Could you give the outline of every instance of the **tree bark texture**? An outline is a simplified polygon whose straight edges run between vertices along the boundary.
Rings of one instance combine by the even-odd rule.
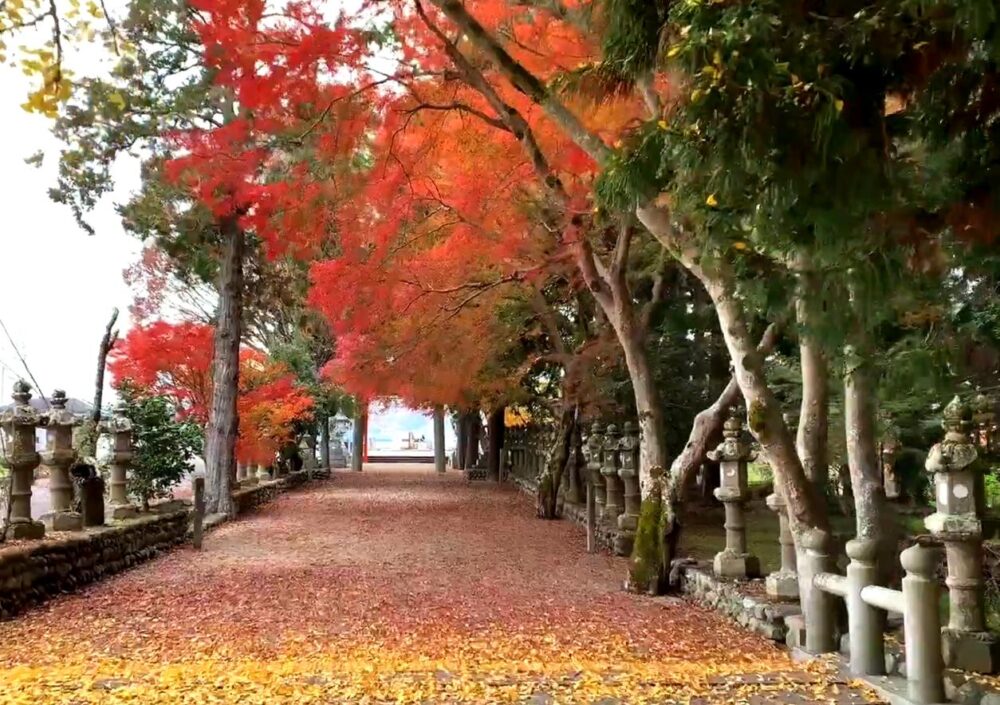
[[[324,414],[320,421],[320,463],[322,468],[326,469],[330,469],[330,417]]]
[[[467,412],[459,412],[457,419],[457,425],[456,434],[457,438],[456,459],[456,469],[461,470],[466,470],[465,462],[466,450],[468,442],[469,426],[469,416]]]
[[[798,327],[802,386],[802,396],[796,442],[797,451],[805,472],[821,494],[825,492],[829,474],[828,459],[829,374],[827,361],[817,337],[817,328],[822,312],[820,281],[816,273],[809,271],[807,261],[800,257],[796,264],[799,281],[795,304]]]
[[[466,444],[464,451],[465,457],[464,469],[472,469],[476,467],[480,459],[480,444],[482,424],[479,410],[468,413]]]
[[[214,344],[213,367],[213,390],[206,437],[206,506],[208,512],[232,515],[235,509],[231,495],[233,479],[235,475],[235,448],[238,432],[237,400],[239,380],[239,354],[242,324],[243,267],[245,235],[234,217],[227,217],[219,223],[223,241],[218,280],[219,301]]]
[[[504,426],[505,406],[499,406],[491,410],[488,419],[488,440],[489,438],[487,465],[487,477],[491,480],[499,482],[501,477],[502,449],[504,441]]]
[[[435,468],[437,472],[442,473],[446,472],[445,439],[445,427],[444,408],[440,405],[436,405],[433,410],[433,435]]]
[[[359,399],[357,402],[352,434],[352,458],[351,467],[352,471],[359,472],[363,470],[363,458],[367,421],[367,404]]]
[[[107,358],[118,337],[118,331],[113,329],[119,315],[118,308],[114,308],[101,341],[99,348],[95,384],[95,389],[91,419],[95,425],[101,421],[101,411],[103,403],[103,392]]]

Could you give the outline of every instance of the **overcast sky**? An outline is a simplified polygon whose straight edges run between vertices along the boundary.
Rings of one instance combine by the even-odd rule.
[[[27,113],[20,107],[26,96],[28,81],[17,68],[0,65],[0,162],[0,316],[47,397],[56,388],[64,388],[70,396],[92,399],[98,345],[113,307],[121,309],[119,322],[123,331],[129,326],[128,307],[132,299],[121,272],[136,259],[140,244],[124,232],[109,198],[90,218],[97,235],[89,236],[78,228],[68,208],[50,202],[46,190],[54,184],[58,143],[49,132],[50,124],[45,118]],[[0,330],[0,368],[3,372],[2,399],[9,398],[13,376],[24,376],[24,369],[6,336]],[[116,174],[119,194],[126,194],[138,181],[138,165],[123,163]],[[40,169],[22,161],[40,149],[48,157]]]

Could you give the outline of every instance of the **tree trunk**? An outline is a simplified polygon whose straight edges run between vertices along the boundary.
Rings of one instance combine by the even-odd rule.
[[[118,338],[118,331],[113,329],[119,315],[119,311],[117,307],[113,310],[100,344],[99,348],[93,405],[91,420],[95,425],[101,421],[101,412],[103,401],[103,391],[107,359],[108,355]]]
[[[467,421],[466,442],[466,446],[464,450],[465,458],[464,465],[465,469],[472,469],[476,467],[480,458],[480,446],[481,428],[482,424],[479,412],[479,410],[469,412]]]
[[[796,442],[797,451],[807,477],[812,481],[821,496],[825,496],[825,488],[828,482],[828,426],[829,402],[828,363],[817,338],[817,329],[822,312],[820,282],[816,273],[809,270],[808,260],[800,256],[794,265],[800,279],[795,304],[798,325],[802,387],[802,396]]]
[[[365,437],[366,433],[367,412],[367,405],[359,399],[356,405],[355,417],[352,432],[352,453],[351,470],[357,472],[361,472],[363,468],[363,458]]]
[[[641,439],[639,477],[641,491],[644,497],[651,481],[650,470],[654,467],[667,468],[667,452],[664,444],[663,421],[663,409],[645,346],[643,341],[626,331],[626,335],[619,335],[633,389],[633,393],[638,417],[638,425]]]
[[[220,221],[220,231],[223,237],[223,245],[218,282],[219,298],[213,357],[213,391],[206,438],[206,512],[233,515],[235,509],[231,494],[233,478],[235,474],[235,448],[238,432],[237,398],[239,379],[239,356],[241,333],[243,281],[243,265],[245,236],[233,216]]]
[[[320,463],[322,468],[328,470],[331,468],[330,461],[330,417],[324,414],[320,421]]]
[[[577,423],[577,411],[574,405],[564,404],[555,441],[556,445],[554,451],[550,456],[539,478],[537,494],[537,515],[543,519],[556,519],[559,515],[559,497],[562,480],[568,464],[575,461],[574,439],[579,435],[576,428]]]
[[[736,379],[747,403],[749,428],[760,444],[774,472],[776,489],[786,501],[793,532],[797,537],[810,528],[830,530],[825,504],[806,475],[797,453],[794,440],[784,421],[780,404],[768,385],[764,370],[764,357],[756,348],[749,334],[744,314],[737,295],[734,279],[722,261],[707,264],[692,253],[685,252],[681,255],[685,265],[701,279],[715,306],[719,321],[734,367]]]
[[[442,473],[446,472],[445,442],[445,427],[444,408],[440,405],[436,405],[433,410],[433,433],[434,455],[435,469],[438,473]]]
[[[876,432],[876,402],[869,347],[869,336],[858,318],[845,350],[845,381],[844,416],[847,457],[855,510],[856,538],[875,541],[878,546],[879,572],[886,579],[896,562],[893,524],[890,520],[877,448]]]
[[[469,428],[469,414],[463,411],[458,413],[457,422],[457,429],[456,434],[457,438],[456,457],[456,469],[461,470],[466,470],[466,455],[468,442]]]
[[[502,449],[504,438],[504,426],[505,406],[498,406],[491,411],[488,420],[488,436],[489,440],[487,466],[487,475],[490,480],[499,482],[501,477]]]

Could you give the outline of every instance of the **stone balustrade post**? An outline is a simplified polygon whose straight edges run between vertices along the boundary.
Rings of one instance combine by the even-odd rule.
[[[137,515],[136,507],[128,500],[127,487],[127,475],[133,456],[133,426],[131,421],[125,414],[126,407],[123,402],[118,402],[111,417],[100,425],[101,431],[111,436],[112,446],[110,462],[109,505],[108,512],[112,519],[119,520],[131,518]]]
[[[782,496],[776,491],[766,498],[766,505],[777,514],[779,522],[779,537],[781,562],[779,570],[768,575],[765,581],[765,589],[768,596],[775,599],[789,601],[799,599],[799,589],[797,569],[797,553],[790,527],[787,512],[787,506]]]
[[[760,576],[759,559],[748,551],[747,547],[745,519],[743,506],[748,497],[747,463],[753,456],[750,444],[745,437],[741,418],[736,409],[732,409],[723,427],[723,440],[718,447],[708,453],[708,458],[720,464],[720,486],[714,490],[715,497],[725,505],[726,547],[714,557],[713,568],[716,575],[723,578],[748,579]]]
[[[854,539],[846,543],[846,552],[850,560],[846,572],[848,591],[845,598],[848,609],[848,629],[850,645],[850,669],[854,675],[885,675],[885,652],[884,647],[885,611],[869,604],[862,599],[862,590],[869,586],[878,584],[878,543],[872,540]]]
[[[936,511],[924,520],[929,532],[944,543],[947,566],[946,586],[949,592],[949,618],[947,627],[943,630],[945,663],[949,666],[982,673],[996,673],[1000,664],[1000,638],[986,630],[984,608],[982,517],[984,499],[981,495],[982,471],[976,446],[964,431],[966,408],[957,395],[943,410],[945,438],[931,449],[925,464],[926,471],[932,473],[935,491]]]
[[[602,448],[602,466],[601,473],[605,480],[606,487],[605,506],[602,519],[606,524],[614,526],[624,507],[623,486],[618,474],[619,464],[619,444],[620,436],[617,427],[610,423],[607,427]]]
[[[77,456],[72,444],[73,428],[79,424],[76,417],[66,409],[67,397],[64,390],[55,390],[50,401],[51,408],[47,415],[46,432],[46,448],[41,454],[42,463],[48,469],[51,507],[49,512],[41,516],[42,522],[49,531],[78,531],[83,529],[83,519],[80,513],[73,511],[73,485],[69,471]]]
[[[640,439],[637,425],[628,420],[624,425],[619,447],[620,468],[618,473],[623,489],[623,512],[618,518],[618,533],[616,539],[615,552],[620,555],[630,555],[638,525],[641,502],[641,495],[639,479]]]
[[[943,660],[939,611],[940,591],[935,573],[940,560],[940,550],[916,544],[900,553],[900,560],[905,573],[902,583],[906,663],[909,698],[918,703],[939,703],[946,701],[943,684]]]
[[[815,585],[813,580],[816,575],[831,572],[834,564],[830,554],[830,535],[824,531],[814,529],[807,532],[802,539],[803,559],[798,568],[804,587],[801,606],[805,625],[805,635],[804,646],[806,651],[812,654],[830,653],[837,650],[836,620],[836,596],[826,592]]]
[[[4,460],[12,475],[11,482],[8,536],[17,539],[38,539],[44,536],[45,526],[32,518],[31,501],[34,472],[40,461],[39,455],[36,451],[36,428],[42,421],[42,417],[30,404],[32,386],[20,379],[14,386],[13,394],[14,406],[0,416],[0,424],[6,436],[3,449]]]

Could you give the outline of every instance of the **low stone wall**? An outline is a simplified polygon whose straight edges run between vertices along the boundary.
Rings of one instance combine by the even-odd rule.
[[[30,606],[61,593],[69,592],[148,560],[185,540],[189,519],[188,509],[162,514],[145,515],[125,523],[7,547],[0,550],[0,619],[8,619]]]
[[[614,554],[618,531],[616,527],[612,527],[598,521],[596,528],[595,535],[598,546]],[[572,521],[582,526],[586,526],[586,506],[566,503],[562,507],[562,517]],[[512,482],[523,492],[533,497],[537,496],[537,480],[511,475]]]
[[[710,565],[689,563],[682,563],[677,566],[680,588],[690,598],[706,606],[721,612],[738,622],[742,626],[777,642],[784,643],[787,631],[784,618],[801,613],[797,603],[783,603],[771,601],[764,593],[762,580],[743,582],[723,581],[715,576]]]
[[[304,469],[272,480],[261,482],[255,485],[239,488],[233,492],[233,497],[236,508],[236,515],[240,516],[254,511],[263,505],[271,501],[283,492],[304,485],[309,479],[309,473]],[[313,470],[313,478],[329,477],[329,471]]]

